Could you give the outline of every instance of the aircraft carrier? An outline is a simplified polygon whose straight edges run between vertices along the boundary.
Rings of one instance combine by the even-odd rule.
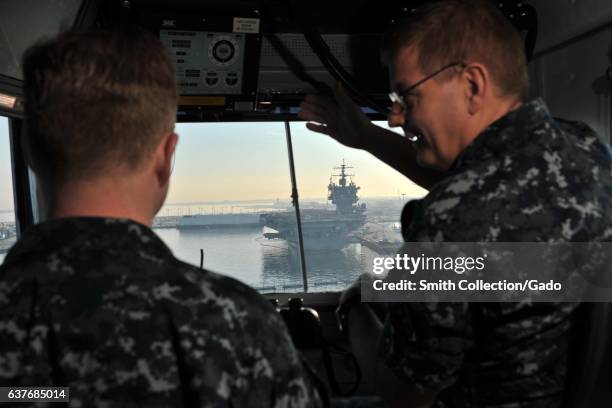
[[[341,166],[333,168],[339,170],[339,174],[332,174],[328,186],[328,199],[336,208],[332,210],[322,209],[305,209],[301,211],[302,228],[305,248],[317,250],[335,250],[343,248],[351,239],[351,233],[364,225],[366,218],[366,204],[358,204],[359,199],[357,194],[360,188],[350,179],[355,176],[347,174],[346,169],[352,169],[343,162]],[[294,211],[261,214],[260,222],[264,227],[264,237],[271,240],[284,240],[294,247],[298,242],[296,219]],[[337,183],[333,181],[337,177]]]

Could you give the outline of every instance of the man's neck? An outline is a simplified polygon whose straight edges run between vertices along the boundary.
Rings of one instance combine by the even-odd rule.
[[[492,124],[497,121],[511,112],[520,108],[523,104],[522,100],[514,99],[504,101],[498,104],[496,109],[492,110],[486,122],[489,122],[482,129],[480,133],[490,126]]]
[[[458,133],[458,140],[460,144],[459,151],[462,152],[481,134],[491,125],[506,115],[522,106],[523,102],[517,99],[498,100],[487,103],[487,111],[482,112],[478,119],[469,124],[467,130],[464,129]],[[448,164],[444,171],[447,171],[455,166],[457,160],[461,153],[458,154],[453,160],[447,163]]]
[[[115,183],[107,181],[69,184],[59,189],[53,198],[49,216],[53,218],[78,217],[97,217],[126,218],[148,226],[152,225],[153,212],[150,207],[150,199],[146,195],[146,191],[139,191],[138,185],[131,183]]]
[[[487,111],[483,112],[479,121],[474,123],[474,126],[471,131],[466,133],[470,135],[464,148],[471,143],[490,126],[497,121],[511,112],[521,107],[523,104],[522,100],[512,99],[506,100],[498,100],[487,104],[488,107]]]

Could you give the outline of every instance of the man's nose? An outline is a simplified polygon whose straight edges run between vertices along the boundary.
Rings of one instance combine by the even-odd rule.
[[[405,123],[405,118],[404,111],[399,103],[396,102],[392,104],[391,110],[388,115],[388,123],[389,127],[396,127],[401,126]]]

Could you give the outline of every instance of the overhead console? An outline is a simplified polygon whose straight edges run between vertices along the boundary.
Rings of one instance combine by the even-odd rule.
[[[261,38],[260,33],[260,19],[252,17],[215,17],[199,15],[144,14],[139,22],[148,28],[154,28],[163,44],[170,50],[176,66],[176,76],[180,107],[196,106],[201,109],[243,111],[252,111],[254,107],[256,96]]]
[[[369,108],[383,119],[388,111],[388,75],[378,58],[381,35],[396,21],[428,1],[424,0],[404,0],[382,7],[377,2],[362,0],[312,0],[307,3],[296,0],[235,0],[211,1],[176,0],[170,4],[159,0],[117,0],[111,2],[115,10],[109,14],[108,24],[113,25],[127,22],[139,24],[155,33],[172,53],[176,66],[179,101],[179,121],[234,120],[275,120],[295,114],[297,107],[307,93],[329,93],[336,82],[341,81],[347,91],[361,106]],[[533,10],[518,0],[497,0],[496,4],[521,31],[530,23]],[[527,48],[533,48],[534,35],[526,35]]]
[[[304,26],[320,27],[323,40],[338,62],[351,75],[360,73],[360,87],[380,100],[387,100],[386,72],[375,57],[379,44],[379,37],[388,19],[385,14],[390,10],[373,12],[372,4],[364,1],[347,9],[348,1],[343,1],[339,4],[315,0],[306,7],[291,1],[267,0],[258,1],[236,0],[197,2],[181,0],[170,4],[160,1],[129,0],[112,2],[101,8],[97,18],[97,25],[109,26],[127,23],[137,24],[156,34],[170,51],[175,63],[179,100],[178,121],[240,120],[278,120],[280,116],[293,114],[306,93],[329,92],[337,79],[321,60],[320,53],[313,49],[304,32]]]
[[[388,110],[388,76],[378,57],[381,34],[395,22],[428,0],[403,0],[387,4],[368,0],[312,0],[305,2],[298,0],[173,0],[69,0],[54,14],[41,6],[32,10],[16,0],[6,0],[0,7],[0,22],[18,20],[34,24],[5,25],[12,28],[5,37],[0,34],[0,112],[17,116],[21,114],[21,83],[19,62],[23,51],[40,37],[28,27],[41,27],[41,34],[52,35],[71,27],[81,30],[117,26],[123,24],[137,24],[156,34],[172,54],[176,67],[179,98],[178,121],[259,120],[278,120],[295,115],[298,106],[307,93],[329,93],[336,82],[341,81],[347,91],[360,105],[378,113],[378,118],[384,118]],[[496,0],[495,3],[524,36],[528,56],[533,50],[538,23],[534,9],[520,0]]]

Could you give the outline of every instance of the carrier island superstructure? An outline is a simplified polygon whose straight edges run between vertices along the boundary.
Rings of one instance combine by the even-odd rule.
[[[340,173],[331,175],[328,187],[328,194],[327,198],[336,209],[304,209],[300,211],[305,249],[332,250],[344,247],[349,240],[351,233],[364,225],[366,218],[366,204],[358,204],[359,198],[357,194],[360,188],[352,180],[353,175],[346,172],[350,167],[343,162],[340,166],[333,168]],[[260,223],[270,232],[264,232],[264,236],[269,239],[282,239],[294,247],[298,242],[296,216],[294,210],[284,212],[269,213],[260,215]],[[333,181],[337,177],[337,183]]]

